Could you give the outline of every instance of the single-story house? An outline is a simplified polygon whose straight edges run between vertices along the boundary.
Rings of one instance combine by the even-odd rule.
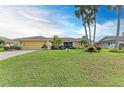
[[[5,41],[5,45],[3,46],[9,46],[7,47],[15,45],[16,43],[17,42],[13,40],[2,36],[0,36],[0,39]]]
[[[33,36],[35,37],[30,37],[24,38],[16,39],[16,41],[20,42],[20,47],[21,45],[22,49],[41,49],[44,45],[48,45],[52,46],[52,44],[53,38],[48,38],[40,36]],[[60,38],[62,42],[62,45],[65,47],[69,47],[82,48],[82,46],[80,42],[80,38],[71,38],[65,37],[67,38]]]
[[[100,44],[102,48],[115,48],[116,38],[116,36],[107,36],[103,38],[99,41],[96,43]],[[119,46],[120,48],[124,47],[124,36],[120,36],[119,39]]]

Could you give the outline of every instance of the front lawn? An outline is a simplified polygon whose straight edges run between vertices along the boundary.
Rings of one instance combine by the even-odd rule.
[[[0,62],[0,86],[23,86],[21,87],[27,86],[31,86],[54,87],[65,86],[69,87],[74,86],[78,87],[87,86],[124,86],[124,53],[115,53],[109,52],[106,50],[96,53],[90,53],[84,52],[81,50],[71,50],[68,52],[64,50],[52,50],[48,51],[42,50],[43,51],[38,51],[27,54],[22,55],[5,60],[1,61]]]
[[[2,48],[0,48],[0,52],[3,52],[5,50]]]

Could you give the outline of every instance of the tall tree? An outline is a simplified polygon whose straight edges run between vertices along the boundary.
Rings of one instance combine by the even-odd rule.
[[[86,15],[85,20],[89,30],[89,44],[91,45],[92,44],[91,31],[91,25],[93,24],[94,18],[93,13],[91,9],[91,6],[86,7],[88,8],[88,13],[86,14],[87,16]]]
[[[120,19],[122,11],[122,6],[120,5],[110,5],[109,4],[108,9],[113,10],[117,10],[118,14],[117,27],[116,40],[115,48],[119,49],[119,40],[120,28]]]
[[[92,7],[94,18],[94,29],[93,40],[93,44],[95,44],[96,34],[96,14],[98,11],[99,5],[92,5]]]
[[[86,16],[86,11],[87,7],[85,6],[77,5],[76,4],[75,9],[76,7],[75,14],[78,19],[81,19],[83,27],[84,27],[85,33],[87,39],[88,41],[88,32],[87,31],[85,18]]]
[[[95,40],[96,30],[96,14],[98,7],[99,6],[93,5],[87,5],[83,6],[79,5],[81,6],[75,6],[78,7],[76,11],[75,12],[75,13],[78,18],[82,17],[83,27],[84,25],[86,36],[89,40],[89,45],[93,44],[92,43],[91,29],[91,26],[94,24],[93,28],[94,27],[93,43],[95,44]],[[89,35],[88,34],[87,29],[87,27],[89,31]],[[87,37],[89,36],[89,38]]]

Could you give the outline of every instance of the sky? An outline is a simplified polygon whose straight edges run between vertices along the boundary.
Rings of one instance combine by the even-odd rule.
[[[80,38],[80,37],[85,35],[85,32],[81,22],[78,18],[77,19],[74,13],[75,7],[71,5],[57,5],[59,6],[51,5],[46,6],[42,5],[24,5],[26,6],[21,5],[11,6],[13,5],[9,6],[0,6],[0,36],[2,36],[7,37],[12,39],[19,38],[35,36],[54,37],[52,36],[57,35],[60,37],[69,37]],[[111,11],[106,8],[106,6],[101,6],[98,11],[97,16],[97,20],[96,39],[97,41],[106,36],[109,36],[116,35],[117,27],[117,11],[115,10]],[[123,9],[121,19],[121,30],[120,28],[121,33],[120,34],[124,31],[124,6]],[[91,27],[92,33],[92,37],[93,35],[93,27]]]

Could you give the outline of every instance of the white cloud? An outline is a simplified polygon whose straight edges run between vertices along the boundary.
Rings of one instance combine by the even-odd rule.
[[[117,27],[117,20],[112,20],[114,21],[108,21],[104,23],[101,24],[97,23],[96,32],[96,41],[97,41],[106,36],[115,36],[116,35]],[[85,31],[83,27],[81,29],[73,30],[74,33],[78,33],[73,35],[75,37],[80,37],[84,35],[85,35]],[[121,24],[120,29],[121,27],[120,32],[120,36],[124,30],[124,19],[121,19]],[[93,37],[93,32],[94,30],[92,26],[91,28],[92,34],[91,32],[92,35],[92,39]],[[88,31],[88,28],[87,29]]]
[[[68,20],[71,16],[62,15],[58,13],[62,11],[46,10],[48,11],[41,9],[43,8],[38,8],[35,6],[0,6],[0,35],[3,36],[10,38],[17,38],[34,36],[39,35],[47,37],[51,37],[54,35],[58,35],[62,37],[64,36],[73,37],[78,37],[78,38],[84,35],[85,35],[85,33],[84,28],[81,28],[81,29],[74,23]],[[105,36],[112,35],[116,35],[117,20],[112,20],[114,21],[108,21],[104,23],[101,24],[97,23],[97,28],[96,39],[98,40],[104,37]],[[124,19],[122,20],[121,21],[121,33],[123,28],[124,30]],[[93,28],[91,28],[92,30],[92,37],[93,35]],[[58,17],[57,15],[56,15],[54,14],[58,14]]]
[[[29,15],[23,12],[19,11],[18,12],[18,13],[27,18],[31,20],[44,22],[50,23],[50,21],[45,19],[43,19]]]
[[[50,37],[56,34],[60,36],[64,36],[64,30],[58,29],[60,28],[56,25],[55,25],[49,21],[47,17],[51,17],[50,16],[49,14],[52,12],[40,10],[33,8],[27,7],[23,8],[12,6],[0,6],[0,35],[10,38],[16,38],[32,36],[41,35],[41,36]],[[37,17],[36,15],[37,13]]]
[[[102,24],[97,24],[97,31],[96,36],[97,40],[98,40],[104,37],[105,36],[116,36],[117,28],[117,20],[112,20],[114,21],[108,21]],[[123,30],[122,30],[124,23],[123,24],[124,19],[121,19],[121,24],[120,29],[121,27],[120,32],[120,36],[122,34]]]

